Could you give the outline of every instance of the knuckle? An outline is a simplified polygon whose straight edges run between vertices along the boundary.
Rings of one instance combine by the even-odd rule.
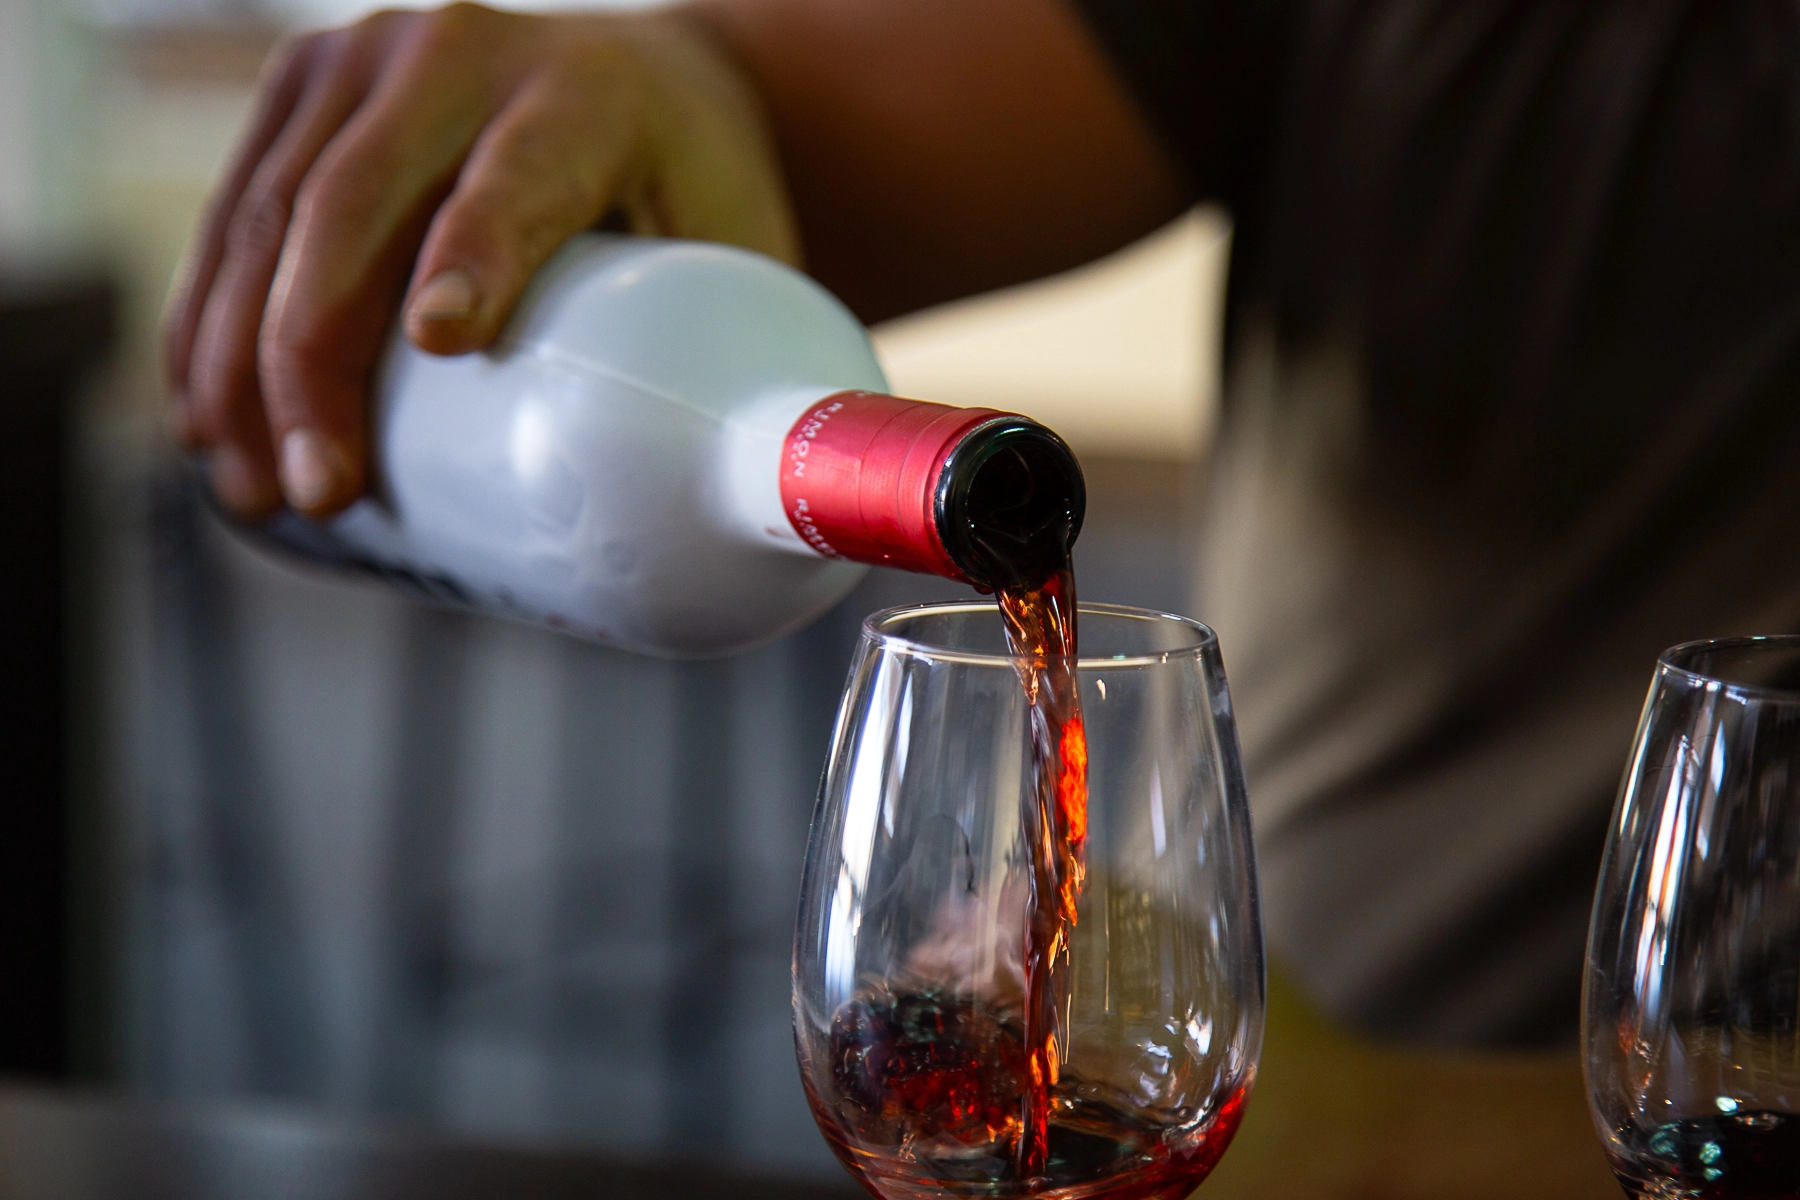
[[[266,322],[259,337],[258,358],[264,373],[270,378],[283,383],[269,399],[290,399],[296,389],[303,392],[308,383],[328,368],[339,340],[330,336],[326,324],[310,316],[295,315],[288,307]]]
[[[352,64],[360,46],[368,40],[359,25],[322,30],[299,36],[296,47],[296,66],[311,87],[341,79]]]
[[[440,243],[452,244],[462,253],[496,265],[517,262],[536,263],[548,257],[573,231],[598,218],[605,198],[604,179],[584,169],[556,138],[525,130],[485,158],[480,170],[460,185],[440,211],[437,223]]]
[[[308,36],[313,39],[308,49],[309,66],[316,74],[340,68],[357,47],[372,40],[366,19],[353,25],[320,31]]]
[[[598,203],[610,177],[600,156],[583,153],[553,121],[537,119],[510,122],[483,163],[472,186],[483,193],[535,200],[537,206],[566,211]]]
[[[434,258],[482,265],[485,270],[494,270],[514,255],[510,249],[509,224],[502,212],[485,198],[472,196],[452,202],[440,211],[431,247]]]
[[[503,232],[509,252],[508,257],[518,262],[535,265],[547,259],[583,222],[569,217],[576,209],[555,210],[535,207],[524,211],[515,210],[495,217],[494,225]]]
[[[383,208],[386,194],[380,182],[388,176],[364,152],[335,147],[322,155],[301,185],[294,206],[295,221],[309,230],[322,229],[335,231],[356,228],[376,217]]]
[[[281,87],[299,68],[309,52],[310,37],[290,35],[278,39],[265,56],[258,80],[258,93],[266,94]]]
[[[260,257],[276,253],[285,239],[293,209],[286,195],[280,189],[258,184],[249,190],[233,212],[227,231],[227,247],[230,254],[250,257]]]
[[[349,36],[344,40],[361,44],[385,42],[397,28],[406,28],[417,23],[422,15],[417,12],[387,8],[372,11],[341,31]]]
[[[268,78],[277,79],[304,64],[328,44],[326,33],[321,32],[288,33],[279,38],[270,51],[267,60]]]
[[[367,14],[353,23],[324,33],[329,43],[320,49],[318,57],[336,72],[359,76],[374,70],[391,55],[396,43],[403,43],[424,15],[415,11],[384,9]]]
[[[495,10],[469,0],[456,0],[439,8],[432,13],[433,22],[446,28],[461,32],[478,32],[488,28],[492,20],[499,15]]]
[[[416,49],[428,58],[460,57],[485,38],[496,15],[493,11],[472,3],[458,2],[425,13],[408,34]]]
[[[527,217],[517,198],[510,191],[489,187],[476,187],[456,193],[440,211],[437,222],[444,235],[461,246],[473,248],[478,246],[491,251],[512,240],[511,235]]]

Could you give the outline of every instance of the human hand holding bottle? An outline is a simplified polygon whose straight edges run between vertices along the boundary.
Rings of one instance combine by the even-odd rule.
[[[635,232],[733,241],[792,263],[799,249],[783,185],[752,86],[701,25],[680,13],[530,16],[460,4],[433,12],[382,12],[351,26],[286,42],[268,63],[253,111],[180,275],[166,318],[165,351],[178,429],[189,447],[204,455],[216,496],[241,516],[263,517],[283,504],[315,516],[337,511],[361,494],[365,474],[364,391],[398,307],[409,337],[426,351],[460,353],[484,347],[498,333],[532,273],[572,234],[621,211]]]
[[[486,347],[501,330],[528,279],[569,236],[621,211],[635,232],[732,242],[794,263],[803,231],[808,269],[866,321],[1064,269],[1120,246],[1174,216],[1194,195],[1064,0],[865,0],[849,7],[806,0],[695,0],[659,13],[522,16],[461,4],[431,13],[387,13],[285,44],[271,60],[245,133],[218,186],[168,308],[165,350],[178,430],[208,467],[217,498],[244,517],[266,517],[283,504],[316,518],[343,510],[365,486],[366,388],[397,311],[408,337],[424,351],[459,354]]]

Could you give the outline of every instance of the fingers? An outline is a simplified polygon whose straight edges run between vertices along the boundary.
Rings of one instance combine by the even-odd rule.
[[[353,277],[337,269],[302,236],[292,240],[271,292],[259,346],[259,374],[281,490],[289,506],[317,519],[341,510],[363,493],[367,480],[367,387],[403,294],[407,271],[425,226],[422,216],[404,225]],[[309,227],[323,241],[342,242],[342,224],[322,221]]]
[[[319,155],[364,97],[378,50],[367,33],[329,35],[313,45],[306,78],[282,128],[262,152],[224,222],[221,247],[199,310],[186,365],[184,423],[190,439],[209,449],[213,485],[221,502],[243,515],[257,518],[275,510],[281,500],[257,371],[257,347],[264,306],[287,232],[296,193]]]
[[[461,6],[423,17],[363,104],[315,161],[298,193],[262,318],[255,362],[282,490],[290,506],[317,518],[338,511],[361,494],[365,481],[365,393],[431,214],[443,198],[501,94],[500,84],[490,76],[497,56],[484,40],[497,14]]]
[[[405,328],[413,343],[433,353],[463,353],[486,346],[497,336],[530,279],[551,254],[575,232],[594,226],[614,202],[630,203],[642,165],[641,89],[623,81],[624,64],[596,64],[594,71],[541,77],[525,85],[481,135],[462,168],[454,190],[435,217],[420,254],[405,309]],[[642,213],[632,212],[634,228],[645,224]]]
[[[164,366],[177,406],[184,404],[190,357],[205,300],[223,255],[227,227],[253,172],[286,123],[300,95],[318,39],[312,37],[292,40],[273,52],[263,71],[254,110],[228,162],[224,177],[208,203],[195,237],[178,271],[166,311],[163,335]]]
[[[366,480],[366,389],[403,294],[407,333],[425,350],[451,354],[485,346],[498,334],[532,275],[566,238],[622,206],[634,231],[725,238],[790,257],[796,244],[774,157],[748,89],[717,52],[663,19],[607,17],[535,18],[458,5],[432,13],[378,14],[354,28],[298,42],[270,71],[270,82],[206,221],[170,312],[165,334],[171,383],[181,395],[185,437],[207,451],[219,499],[246,516],[266,514],[282,502],[317,518],[338,511],[359,496]]]

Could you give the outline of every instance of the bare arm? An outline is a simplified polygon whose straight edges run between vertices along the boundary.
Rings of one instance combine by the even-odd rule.
[[[876,0],[856,4],[810,0],[698,0],[697,9],[720,30],[753,74],[774,132],[803,237],[809,270],[870,322],[948,299],[1052,273],[1109,252],[1172,218],[1192,198],[1065,0]]]
[[[165,352],[179,422],[189,446],[206,455],[219,498],[248,517],[288,505],[317,516],[340,510],[364,489],[366,385],[393,313],[404,304],[407,334],[425,350],[449,354],[485,347],[499,331],[530,275],[569,235],[621,210],[638,232],[727,240],[797,261],[802,241],[816,273],[870,318],[1053,270],[1114,247],[1173,214],[1184,191],[1060,0],[706,0],[694,8],[647,15],[523,16],[461,5],[431,13],[389,13],[289,43],[271,60],[252,119],[209,207],[166,315]]]

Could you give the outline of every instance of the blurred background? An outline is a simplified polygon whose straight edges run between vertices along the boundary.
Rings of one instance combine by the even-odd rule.
[[[788,1029],[788,952],[804,837],[840,688],[861,617],[882,606],[959,594],[952,584],[879,571],[822,623],[737,660],[677,666],[484,619],[425,609],[369,584],[299,568],[248,547],[204,511],[162,434],[154,333],[161,301],[204,196],[243,115],[259,61],[281,31],[360,16],[351,0],[0,0],[0,392],[20,422],[7,458],[14,628],[34,631],[9,651],[15,797],[4,821],[4,933],[12,993],[0,1015],[0,1070],[90,1080],[186,1102],[257,1097],[487,1137],[714,1156],[836,1176],[799,1089]],[[913,316],[875,332],[897,393],[1029,412],[1065,434],[1082,458],[1092,499],[1076,558],[1084,598],[1185,611],[1183,526],[1216,395],[1218,310],[1229,231],[1219,214],[1201,210],[1110,260],[1036,286]]]

